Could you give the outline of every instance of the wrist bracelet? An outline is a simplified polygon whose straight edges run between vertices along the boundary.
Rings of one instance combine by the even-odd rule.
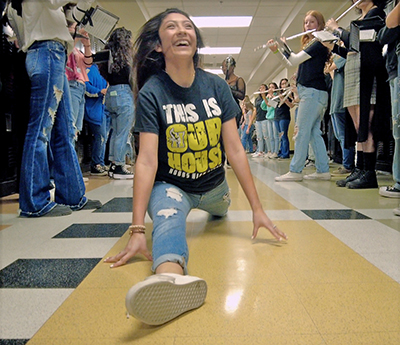
[[[129,231],[129,235],[131,236],[135,233],[140,233],[145,234],[145,226],[143,225],[130,225],[128,229]]]
[[[129,231],[129,235],[131,236],[135,233],[138,233],[145,234],[145,230],[136,229],[132,229]]]

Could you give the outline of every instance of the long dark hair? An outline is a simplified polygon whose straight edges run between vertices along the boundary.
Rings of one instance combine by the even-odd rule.
[[[383,10],[385,9],[386,4],[390,2],[390,0],[372,0],[372,3],[379,8]],[[361,14],[362,13],[361,9],[357,8],[355,8],[355,10],[357,14]],[[353,0],[351,0],[350,1],[353,5]]]
[[[199,30],[191,20],[188,14],[183,11],[176,8],[170,8],[150,19],[143,25],[134,44],[134,55],[133,59],[134,71],[134,95],[136,100],[139,91],[145,83],[152,75],[156,74],[165,69],[165,60],[162,52],[156,52],[156,47],[160,44],[159,29],[165,17],[172,13],[178,13],[183,15],[189,19],[192,23],[196,34],[197,42],[197,48],[205,47]],[[200,57],[197,50],[193,57],[194,67],[198,67],[200,63]]]
[[[111,51],[113,62],[110,67],[111,72],[120,72],[123,68],[127,66],[132,68],[133,62],[133,53],[132,32],[122,27],[114,30],[111,35],[105,46],[105,49],[109,49]]]

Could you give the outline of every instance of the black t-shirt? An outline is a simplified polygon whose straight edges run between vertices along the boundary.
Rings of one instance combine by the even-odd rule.
[[[259,96],[255,99],[256,115],[256,121],[262,121],[266,120],[266,115],[267,111],[266,111],[260,108],[262,107],[260,106],[263,100],[264,99],[260,96]]]
[[[276,108],[275,111],[275,120],[290,120],[290,107],[285,103]],[[289,100],[291,101],[290,97]]]
[[[298,70],[297,82],[303,86],[313,88],[320,90],[327,91],[327,88],[325,80],[324,70],[325,64],[327,60],[329,52],[327,48],[321,43],[314,38],[310,43],[304,50],[307,54],[311,56],[311,59],[309,59],[300,64]]]
[[[124,66],[118,73],[116,72],[111,73],[110,75],[108,72],[105,78],[109,83],[111,86],[116,85],[125,84],[129,84],[130,74],[130,67],[128,66]]]
[[[206,72],[197,68],[194,83],[188,88],[180,87],[164,72],[151,76],[140,91],[137,102],[135,131],[155,133],[159,136],[158,159],[158,168],[155,180],[171,183],[185,191],[191,193],[199,194],[210,191],[221,183],[225,177],[224,165],[225,157],[221,134],[222,124],[233,118],[241,111],[234,99],[226,82],[218,76]]]

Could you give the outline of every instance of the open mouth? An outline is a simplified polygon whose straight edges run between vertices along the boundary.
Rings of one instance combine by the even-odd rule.
[[[175,45],[179,47],[187,47],[189,46],[189,42],[185,40],[180,41],[176,42],[176,44]]]

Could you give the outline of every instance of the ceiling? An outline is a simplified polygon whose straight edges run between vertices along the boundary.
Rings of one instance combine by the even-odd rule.
[[[168,8],[176,7],[183,10],[192,16],[254,16],[249,28],[205,28],[201,30],[206,46],[214,47],[218,46],[227,47],[242,47],[240,54],[233,55],[237,63],[235,73],[245,79],[247,86],[247,95],[257,91],[260,84],[280,80],[273,79],[279,75],[285,74],[289,76],[296,70],[286,71],[275,54],[270,54],[269,49],[253,50],[263,44],[270,38],[293,35],[302,31],[302,21],[306,12],[312,9],[322,12],[326,20],[330,18],[336,18],[349,8],[352,3],[348,0],[135,0],[98,0],[97,4],[121,18],[117,26],[123,26],[131,30],[135,35],[146,20]],[[206,55],[203,61],[203,68],[219,68],[222,61],[226,56],[222,55]],[[353,10],[340,21],[340,25],[346,27],[351,19],[356,18],[357,14]],[[299,51],[299,38],[288,42],[290,47],[295,51]]]

